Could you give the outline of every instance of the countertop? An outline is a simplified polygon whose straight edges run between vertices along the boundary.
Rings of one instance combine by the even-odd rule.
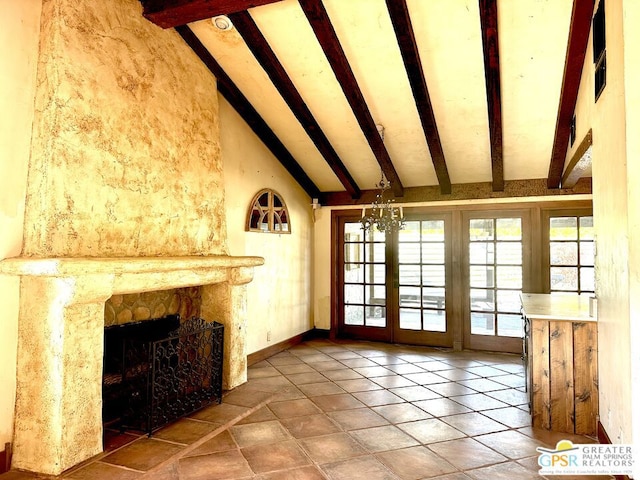
[[[544,294],[522,293],[521,298],[523,309],[523,314],[530,320],[537,319],[575,321],[580,322],[597,322],[596,311],[590,317],[589,299],[592,295],[580,295]]]

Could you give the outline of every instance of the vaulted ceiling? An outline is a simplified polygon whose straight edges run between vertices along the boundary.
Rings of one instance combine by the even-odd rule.
[[[329,204],[367,202],[384,172],[396,197],[411,201],[435,197],[445,199],[462,187],[476,186],[478,191],[502,192],[511,185],[541,184],[546,189],[570,188],[590,171],[583,167],[579,175],[564,168],[571,126],[595,0],[142,0],[144,17],[164,28],[175,28],[217,78],[220,92],[310,196]],[[221,29],[211,19],[226,14],[233,28]]]

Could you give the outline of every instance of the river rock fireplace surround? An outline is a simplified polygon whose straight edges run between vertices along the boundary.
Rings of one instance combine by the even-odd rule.
[[[11,258],[0,261],[0,273],[20,276],[20,307],[13,467],[55,476],[102,451],[102,374],[105,301],[113,295],[201,285],[202,293],[201,317],[224,324],[223,389],[229,389],[246,382],[246,286],[253,278],[253,267],[264,264],[262,257],[213,256],[107,258]]]

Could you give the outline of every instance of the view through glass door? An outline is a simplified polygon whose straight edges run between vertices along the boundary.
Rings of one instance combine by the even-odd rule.
[[[348,220],[341,224],[342,247],[339,256],[338,282],[343,287],[338,290],[338,334],[362,338],[416,344],[444,346],[452,346],[452,333],[448,320],[450,297],[450,250],[446,238],[449,234],[448,216],[415,217],[408,220],[404,229],[396,233],[387,235],[374,229],[366,232],[362,230],[360,222]]]
[[[466,297],[465,347],[499,351],[518,351],[521,347],[523,333],[522,326],[520,295],[522,291],[529,258],[527,237],[523,234],[525,218],[518,216],[500,217],[468,214],[464,224],[467,228],[467,245],[466,268],[468,275]]]
[[[386,239],[385,234],[376,230],[364,232],[359,221],[347,221],[341,224],[342,246],[339,256],[338,284],[344,288],[338,290],[338,333],[350,336],[374,340],[391,341],[391,335],[387,304],[388,292],[386,250]]]
[[[393,246],[394,298],[394,333],[394,342],[443,346],[452,347],[452,333],[448,320],[448,303],[450,303],[450,259],[449,222],[447,216],[423,216],[407,219],[405,228],[398,232]]]

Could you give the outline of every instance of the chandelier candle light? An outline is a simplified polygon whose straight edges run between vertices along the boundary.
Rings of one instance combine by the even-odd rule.
[[[381,232],[402,230],[405,226],[405,221],[402,206],[396,207],[392,205],[394,201],[393,199],[385,200],[385,192],[390,189],[391,183],[385,176],[381,170],[381,178],[379,183],[375,186],[381,190],[376,196],[368,213],[366,207],[362,207],[361,228],[365,231],[369,230],[374,227]],[[377,125],[378,131],[384,141],[384,126]]]

